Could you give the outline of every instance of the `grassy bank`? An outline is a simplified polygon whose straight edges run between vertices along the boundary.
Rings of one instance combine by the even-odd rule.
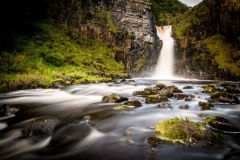
[[[124,72],[124,66],[122,63],[115,60],[115,51],[102,42],[86,39],[88,38],[83,39],[73,40],[66,34],[64,29],[51,25],[44,21],[33,23],[34,32],[30,34],[20,34],[14,37],[14,47],[10,50],[2,50],[0,57],[0,92],[19,89],[42,87],[50,87],[57,83],[65,85],[89,82],[89,83],[99,81],[110,81],[115,77],[123,77],[127,75]]]

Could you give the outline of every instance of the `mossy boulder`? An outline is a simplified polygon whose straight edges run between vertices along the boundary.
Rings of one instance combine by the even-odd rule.
[[[173,96],[175,98],[178,100],[182,100],[186,98],[194,98],[195,96],[190,94],[178,93],[174,93]]]
[[[115,109],[113,110],[120,111],[125,111],[129,109],[125,106],[117,106],[113,108]]]
[[[161,90],[167,87],[166,86],[166,85],[162,83],[158,82],[156,85],[156,89],[157,88]]]
[[[30,137],[35,136],[42,137],[51,136],[56,125],[57,125],[58,121],[54,119],[40,118],[38,119],[36,119],[29,122],[24,125],[22,131],[24,137]]]
[[[145,88],[144,90],[144,94],[147,95],[152,95],[160,93],[159,92],[159,90],[158,89],[154,87],[149,87],[151,88]]]
[[[179,106],[179,109],[186,110],[187,110],[191,107],[187,104]]]
[[[128,101],[123,104],[125,105],[137,107],[141,107],[142,105],[140,101],[134,100],[130,100],[132,101]]]
[[[188,144],[206,145],[220,143],[222,142],[222,137],[211,130],[206,128],[200,124],[199,123],[195,123],[191,121],[177,118],[176,118],[168,120],[164,121],[163,121],[157,124],[155,128],[156,133],[158,138],[161,139],[174,143],[181,142],[179,143]]]
[[[147,96],[145,100],[146,103],[156,103],[167,102],[168,100],[168,98],[166,96],[162,95],[149,95],[151,96]]]
[[[102,102],[107,103],[117,103],[121,102],[128,101],[128,98],[126,97],[120,96],[122,95],[114,94],[110,94],[108,95],[107,95],[102,98]]]
[[[203,92],[206,93],[212,93],[216,91],[217,91],[218,88],[217,87],[215,84],[208,84],[210,85],[206,85],[202,87],[204,90]]]
[[[237,96],[234,95],[229,93],[221,92],[214,92],[211,96],[211,101],[216,102],[228,103],[235,104],[239,104],[240,102]]]
[[[227,119],[223,117],[217,116],[210,116],[203,120],[203,124],[204,124],[211,128],[215,130],[224,132],[225,133],[238,133],[238,134],[240,133],[240,129],[236,127]]]
[[[161,95],[167,96],[169,98],[173,97],[174,93],[182,93],[182,91],[175,86],[167,86],[167,87],[163,89],[158,93]]]
[[[146,96],[145,92],[143,91],[134,91],[133,94],[135,96]]]
[[[240,94],[240,89],[235,87],[230,86],[225,86],[225,88],[224,86],[225,92],[229,93]]]
[[[204,102],[200,101],[199,103],[198,101],[199,107],[200,105],[201,110],[211,110],[212,107],[213,109],[214,105],[213,104],[206,102]]]
[[[169,103],[164,102],[159,104],[155,107],[157,108],[162,109],[172,109],[172,107],[170,103]]]

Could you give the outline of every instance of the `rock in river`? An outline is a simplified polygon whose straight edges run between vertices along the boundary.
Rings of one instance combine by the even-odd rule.
[[[102,98],[102,102],[109,103],[117,103],[126,101],[129,99],[126,97],[124,97],[120,95],[116,94],[109,94],[111,95],[107,95]]]
[[[229,93],[221,92],[214,92],[211,96],[211,100],[214,102],[230,103],[233,104],[239,104],[240,102],[237,96],[234,95]]]
[[[156,103],[167,102],[168,100],[169,99],[165,96],[161,95],[149,95],[151,96],[147,96],[145,102],[148,103]]]
[[[142,106],[141,102],[136,100],[131,100],[133,101],[128,101],[123,104],[125,105],[137,107],[141,107]]]
[[[214,107],[214,105],[213,104],[206,102],[201,102],[201,101],[198,103],[202,111],[203,110],[212,110],[210,109]]]

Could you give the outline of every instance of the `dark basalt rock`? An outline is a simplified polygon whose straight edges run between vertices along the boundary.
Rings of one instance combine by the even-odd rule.
[[[158,92],[160,91],[156,88],[153,87],[149,88],[145,88],[144,90],[144,94],[147,95],[152,95],[160,93]]]
[[[229,93],[240,94],[240,89],[239,89],[235,87],[230,86],[226,86],[224,87],[225,91],[225,92]]]
[[[165,102],[161,103],[155,107],[162,109],[172,109],[172,107],[170,103],[166,103]]]
[[[156,103],[167,102],[168,100],[168,98],[166,96],[162,95],[149,95],[151,96],[147,96],[145,102],[148,103]]]
[[[191,107],[190,106],[186,104],[184,105],[179,106],[179,109],[187,110]]]
[[[223,117],[215,116],[210,116],[203,120],[203,123],[209,127],[215,130],[221,131],[225,133],[236,133],[240,134],[240,129],[236,127],[227,119]]]
[[[214,105],[213,104],[206,102],[200,102],[198,103],[201,108],[201,110],[211,110],[212,107],[213,109]]]
[[[183,87],[183,89],[193,89],[193,87],[191,86],[187,86]]]
[[[129,99],[126,97],[124,97],[120,95],[114,94],[109,94],[111,95],[107,95],[102,98],[102,102],[107,103],[117,103],[126,101]]]
[[[123,104],[126,105],[138,107],[141,107],[142,106],[141,102],[136,100],[131,100],[133,101],[128,101]]]
[[[235,104],[239,104],[240,102],[237,96],[234,95],[229,93],[221,92],[216,92],[212,94],[211,97],[211,101],[216,102],[228,103]]]

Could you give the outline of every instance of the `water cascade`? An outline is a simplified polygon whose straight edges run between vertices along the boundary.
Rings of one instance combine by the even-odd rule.
[[[153,75],[153,78],[162,79],[174,79],[174,40],[172,36],[172,26],[159,26],[161,27],[157,27],[157,30],[159,38],[163,41],[163,45],[161,51],[160,56],[159,56],[155,71]]]

